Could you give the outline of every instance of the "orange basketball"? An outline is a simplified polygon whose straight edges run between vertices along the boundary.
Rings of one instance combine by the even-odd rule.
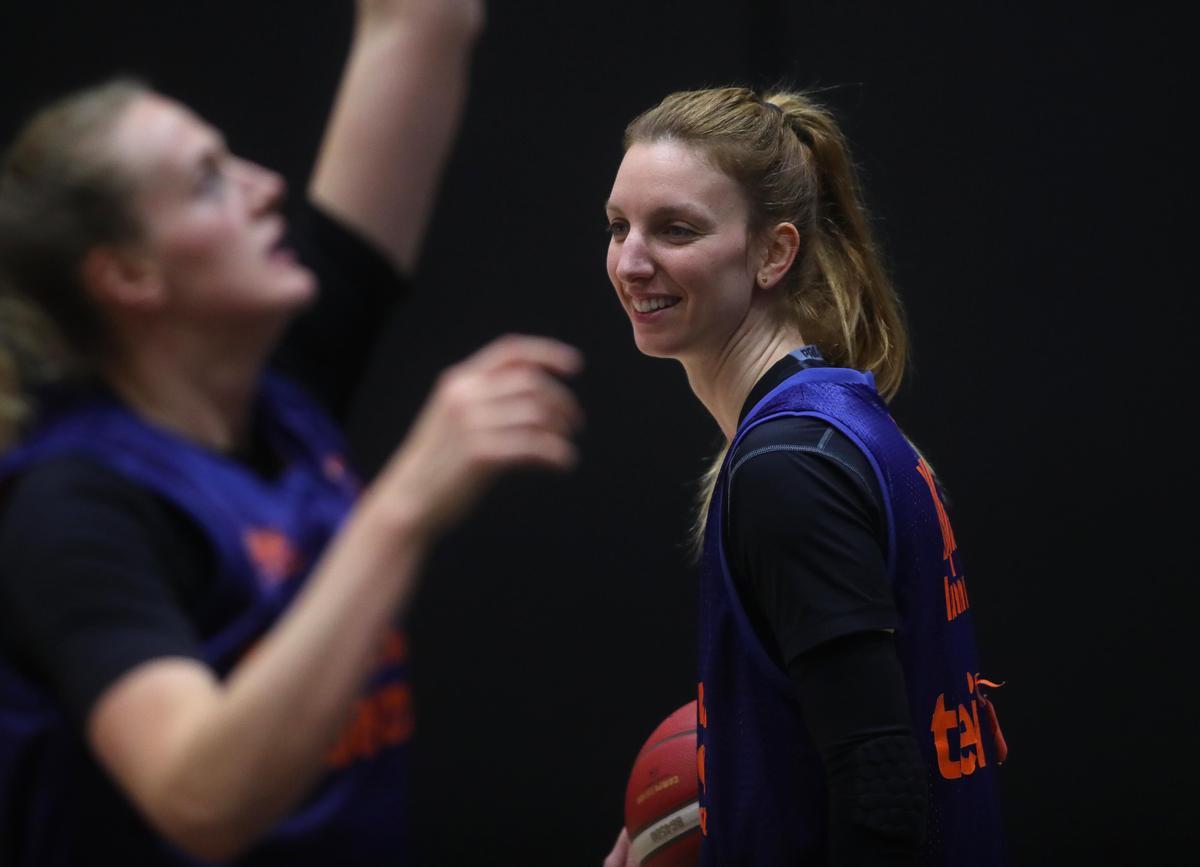
[[[646,867],[693,867],[699,863],[700,833],[696,747],[697,706],[694,700],[675,711],[658,726],[644,744],[634,762],[627,787],[625,802],[625,822],[631,842],[631,853],[635,861]]]

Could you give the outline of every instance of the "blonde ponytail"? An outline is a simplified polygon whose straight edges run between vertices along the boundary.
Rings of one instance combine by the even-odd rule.
[[[797,279],[790,285],[790,297],[802,332],[816,343],[835,364],[873,372],[880,395],[889,400],[900,387],[907,363],[908,340],[902,305],[885,269],[862,197],[859,179],[846,141],[831,114],[806,94],[778,93],[767,96],[767,104],[778,106],[802,147],[810,153],[816,186],[812,218],[807,227],[798,225],[802,235],[807,231],[810,241]]]
[[[34,406],[28,391],[29,387],[52,380],[63,374],[67,364],[56,329],[38,309],[18,296],[0,290],[0,451],[15,441],[33,414]]]

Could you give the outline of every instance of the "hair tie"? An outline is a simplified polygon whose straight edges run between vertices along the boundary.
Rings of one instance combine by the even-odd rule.
[[[751,91],[750,96],[753,102],[764,108],[771,109],[777,113],[783,115],[783,110],[776,104],[769,102],[758,94]]]

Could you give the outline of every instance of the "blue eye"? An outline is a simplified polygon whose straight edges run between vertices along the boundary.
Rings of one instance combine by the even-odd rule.
[[[628,232],[628,224],[623,220],[615,219],[617,220],[611,220],[607,223],[606,230],[611,236],[618,239],[624,237]]]

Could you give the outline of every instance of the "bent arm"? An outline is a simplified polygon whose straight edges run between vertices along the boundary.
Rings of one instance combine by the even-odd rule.
[[[120,678],[99,697],[88,719],[88,737],[96,754],[148,818],[166,836],[198,856],[221,861],[238,853],[295,804],[323,769],[325,756],[345,722],[388,626],[411,585],[426,542],[399,505],[367,502],[346,526],[291,609],[223,683],[197,659],[163,658],[144,663]]]
[[[354,40],[309,188],[312,200],[365,235],[385,251],[403,272],[412,273],[432,210],[436,191],[459,122],[467,91],[470,54],[483,23],[483,4],[477,0],[360,0]]]
[[[533,338],[501,338],[445,373],[405,442],[377,478],[327,550],[289,610],[222,682],[199,661],[164,657],[133,669],[102,693],[88,719],[87,736],[99,759],[158,830],[191,853],[213,861],[231,858],[249,846],[300,799],[324,767],[325,756],[345,722],[391,622],[404,611],[428,546],[462,516],[496,474],[523,464],[565,470],[576,460],[570,439],[582,421],[577,403],[556,377],[573,373],[580,363],[576,351],[557,342]]]

